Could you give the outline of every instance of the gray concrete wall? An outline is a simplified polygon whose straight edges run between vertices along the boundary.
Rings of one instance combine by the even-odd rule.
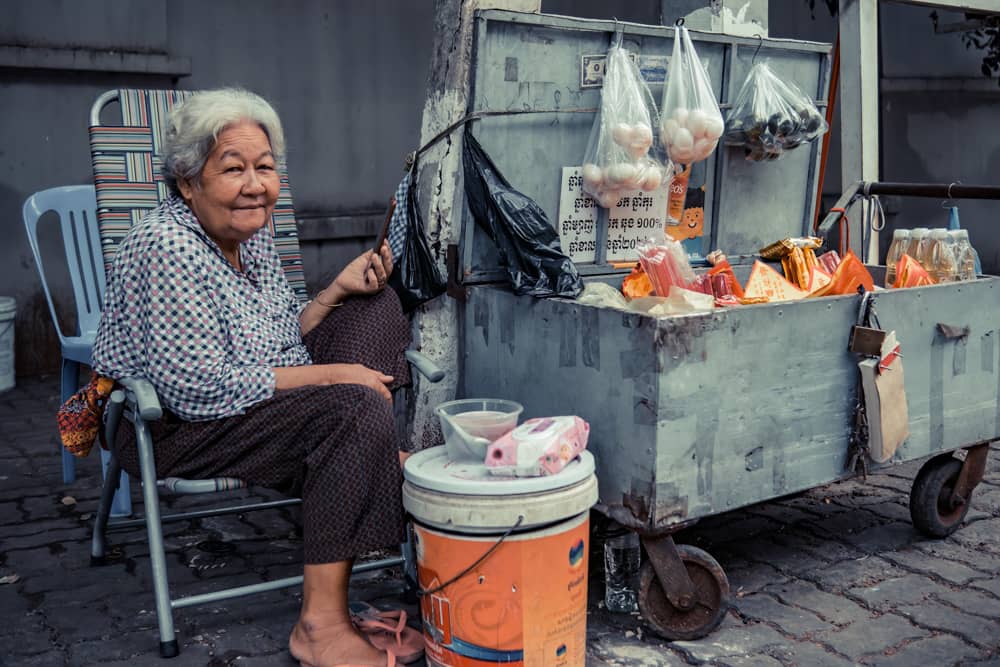
[[[17,372],[26,375],[58,368],[58,347],[21,221],[21,204],[31,193],[48,187],[92,182],[86,127],[90,105],[101,91],[119,87],[180,87],[188,90],[235,84],[257,91],[275,104],[287,129],[290,177],[302,234],[308,282],[315,285],[366,246],[400,177],[405,154],[417,147],[433,38],[431,3],[394,0],[299,0],[293,4],[258,0],[13,0],[4,3],[4,18],[0,25],[0,217],[0,262],[0,294],[17,297]],[[62,318],[72,327],[72,296],[64,268],[55,265],[54,290]],[[58,258],[61,248],[58,235],[46,235],[43,246],[46,257]]]

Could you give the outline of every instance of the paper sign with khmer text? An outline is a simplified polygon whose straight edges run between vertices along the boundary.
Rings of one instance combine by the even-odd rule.
[[[639,242],[654,236],[662,237],[669,194],[669,182],[652,192],[639,190],[624,193],[615,207],[608,210],[608,229],[606,245],[606,261],[638,261],[637,246]]]
[[[596,261],[597,238],[596,234],[599,209],[598,203],[582,191],[582,167],[563,167],[562,172],[558,226],[562,250],[576,263],[592,263]]]

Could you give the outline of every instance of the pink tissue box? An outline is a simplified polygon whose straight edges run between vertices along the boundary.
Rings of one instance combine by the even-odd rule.
[[[502,436],[488,447],[485,462],[491,474],[503,476],[528,477],[551,475],[559,472],[586,448],[589,434],[589,424],[578,416],[558,416],[531,419]]]

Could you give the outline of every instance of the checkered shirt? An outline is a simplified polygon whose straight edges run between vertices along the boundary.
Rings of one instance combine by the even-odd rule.
[[[107,283],[102,316],[93,350],[93,367],[99,374],[118,379],[142,375],[152,383],[165,406],[186,421],[199,421],[234,415],[273,395],[276,382],[273,368],[311,364],[311,359],[302,341],[298,317],[304,305],[299,303],[286,279],[267,226],[239,247],[244,274],[234,269],[180,197],[173,194],[130,230],[117,252]]]
[[[406,242],[408,209],[409,205],[408,196],[410,185],[410,173],[407,173],[397,187],[395,194],[396,206],[391,220],[387,237],[394,261],[398,262],[402,254]]]

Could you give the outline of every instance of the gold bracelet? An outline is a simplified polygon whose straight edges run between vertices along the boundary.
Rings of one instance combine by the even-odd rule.
[[[326,290],[322,290],[314,297],[313,301],[324,307],[331,309],[342,305],[342,303],[337,303],[329,304],[325,303],[319,298]]]

